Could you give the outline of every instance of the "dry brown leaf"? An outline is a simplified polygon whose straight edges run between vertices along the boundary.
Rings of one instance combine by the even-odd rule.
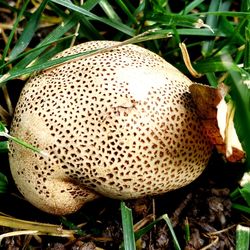
[[[235,162],[243,160],[245,156],[245,153],[242,148],[236,133],[233,120],[234,114],[234,109],[231,102],[226,103],[224,99],[225,96],[228,92],[228,88],[225,84],[221,84],[216,88],[212,87],[195,83],[190,86],[190,91],[197,110],[198,115],[201,119],[205,132],[211,141],[216,147],[218,152],[223,154],[229,162]]]

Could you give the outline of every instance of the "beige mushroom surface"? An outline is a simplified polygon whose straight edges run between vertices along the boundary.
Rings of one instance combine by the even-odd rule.
[[[81,58],[41,72],[30,79],[22,90],[15,112],[11,127],[11,134],[47,152],[49,156],[43,156],[11,141],[9,156],[11,171],[17,186],[26,199],[35,206],[49,213],[61,215],[77,211],[83,204],[96,198],[101,195],[117,199],[131,199],[151,195],[161,194],[187,185],[199,176],[206,166],[211,154],[212,146],[204,134],[193,104],[189,89],[192,82],[174,67],[159,56],[141,47],[134,45],[125,45],[94,55],[85,58]],[[110,41],[92,41],[75,46],[60,53],[57,57],[65,56],[117,44]]]

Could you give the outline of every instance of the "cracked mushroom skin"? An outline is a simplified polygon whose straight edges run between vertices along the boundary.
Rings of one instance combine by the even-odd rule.
[[[75,212],[85,203],[94,199],[100,195],[116,199],[131,199],[151,195],[161,194],[187,185],[199,176],[206,166],[211,154],[212,146],[204,134],[199,120],[196,115],[189,89],[192,82],[179,71],[159,56],[145,49],[135,45],[124,45],[101,53],[75,60],[41,72],[30,79],[23,89],[17,104],[11,127],[11,134],[45,151],[49,156],[44,156],[10,141],[10,151],[9,156],[11,171],[17,187],[26,199],[35,206],[49,213],[61,215]],[[75,46],[60,53],[56,58],[117,44],[110,41],[92,41]]]

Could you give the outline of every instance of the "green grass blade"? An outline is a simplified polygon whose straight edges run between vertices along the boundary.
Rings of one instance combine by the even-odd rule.
[[[41,47],[38,49],[33,53],[30,54],[24,58],[19,62],[15,65],[15,67],[8,73],[12,74],[11,72],[16,70],[18,69],[22,69],[24,68],[34,60],[42,53],[46,50],[47,46],[43,46],[53,41],[55,41],[61,37],[72,28],[76,25],[78,20],[76,17],[76,15],[71,15],[66,21],[65,19],[64,25],[60,25],[46,37],[37,45],[37,48]]]
[[[6,141],[0,141],[0,153],[7,153],[8,151],[8,142]]]
[[[110,20],[112,20],[116,22],[121,22],[121,19],[120,18],[114,10],[111,4],[106,0],[101,0],[99,3],[99,4]]]
[[[79,18],[80,23],[82,28],[80,28],[79,33],[85,37],[89,40],[102,40],[103,38],[98,29],[97,30],[88,19],[88,18],[76,12],[73,14],[76,14]],[[88,0],[81,6],[85,9],[89,11],[93,8],[100,3],[101,0]]]
[[[166,26],[170,26],[174,25],[177,26],[194,27],[194,26],[198,21],[199,17],[192,15],[183,15],[172,13],[162,13],[156,14],[158,13],[152,13],[151,16],[148,16],[148,20],[155,22],[158,24],[162,24]]]
[[[131,22],[131,23],[135,23],[136,25],[137,21],[135,17],[128,7],[128,3],[124,3],[124,1],[122,0],[118,0],[116,1],[117,3],[123,11],[128,17]]]
[[[145,234],[151,230],[154,226],[155,225],[162,219],[161,217],[157,219],[152,222],[146,226],[136,232],[135,233],[135,240],[137,241],[139,239]]]
[[[71,230],[74,230],[75,234],[82,236],[85,236],[86,234],[86,232],[79,227],[74,223],[67,218],[65,217],[60,217],[61,224],[65,226]]]
[[[188,218],[186,218],[184,224],[185,239],[186,243],[188,243],[189,242],[191,238],[190,227],[189,223]]]
[[[233,191],[230,195],[230,198],[234,201],[235,201],[240,198],[242,197],[245,201],[246,203],[249,207],[250,209],[250,183],[246,183],[242,188],[238,188]]]
[[[4,174],[0,172],[0,193],[6,193],[8,185],[8,180],[6,176]]]
[[[32,55],[43,48],[45,49],[54,44],[54,43],[58,43],[60,44],[65,42],[73,37],[74,37],[74,33],[73,35],[69,35],[61,38],[56,39],[55,41],[51,40],[51,41],[47,43],[36,47],[27,51],[22,53],[15,58],[14,60],[10,60],[6,63],[1,66],[0,67],[1,70],[3,68],[10,64],[12,64],[16,61],[15,60],[24,58],[25,57],[32,54]],[[41,59],[45,54],[47,53],[43,53],[41,56]],[[16,64],[14,67],[15,68],[17,68]],[[36,61],[37,62],[40,58]],[[48,58],[47,59],[48,61]]]
[[[45,156],[48,156],[48,154],[44,151],[20,139],[12,136],[5,132],[0,132],[0,136],[1,136],[13,141],[18,144],[22,146],[35,152]]]
[[[250,7],[250,3],[248,0],[246,1],[242,1],[241,6],[241,11],[245,12],[249,11]]]
[[[6,132],[7,130],[5,125],[0,121],[0,132]]]
[[[68,40],[62,42],[58,42],[55,46],[51,48],[46,50],[36,61],[34,64],[34,66],[37,65],[42,65],[42,64],[47,62],[54,56],[70,46],[70,41],[66,41]]]
[[[64,20],[63,25],[61,25],[56,28],[51,32],[38,44],[36,48],[37,49],[35,52],[30,54],[17,63],[13,69],[8,73],[12,74],[12,70],[16,71],[18,67],[20,69],[24,68],[34,60],[41,54],[45,51],[47,47],[48,46],[45,45],[50,43],[55,42],[71,29],[75,27],[80,19],[83,17],[77,14],[79,13],[74,13],[70,15],[69,15],[67,19]],[[96,0],[97,1],[92,0],[89,0],[85,2],[83,6],[88,10],[90,10],[99,2]],[[38,49],[37,48],[41,47],[42,48]]]
[[[161,217],[164,219],[168,226],[172,237],[173,239],[175,250],[181,250],[180,246],[174,231],[172,225],[172,224],[167,214],[165,214]]]
[[[232,206],[232,208],[248,214],[250,215],[250,207],[245,206],[237,203],[233,203]]]
[[[212,73],[206,73],[206,76],[210,86],[217,87],[218,83],[218,79],[216,77],[214,72],[210,72]]]
[[[246,44],[244,56],[244,68],[249,74],[250,72],[250,24],[248,28],[247,26],[245,32],[246,37],[246,41],[245,45]]]
[[[94,27],[88,19],[82,16],[81,15],[79,22],[81,23],[81,27],[79,31],[79,35],[80,33],[81,37],[85,37],[89,40],[103,40],[103,38],[99,31]]]
[[[234,201],[241,197],[240,190],[240,188],[238,187],[230,193],[230,197],[232,201]]]
[[[29,0],[26,0],[22,6],[22,7],[16,19],[10,34],[8,38],[7,44],[6,45],[3,51],[2,57],[0,63],[0,65],[4,64],[7,54],[9,50],[10,46],[11,43],[17,28],[18,24],[22,17],[25,10],[26,10],[27,6],[28,6]]]
[[[8,131],[3,123],[0,120],[0,137],[4,137],[17,143],[40,154],[46,155],[47,157],[47,154],[43,151],[39,149],[36,147],[35,147],[20,139],[12,136],[8,134]]]
[[[49,0],[43,0],[39,7],[34,13],[31,17],[23,31],[20,37],[10,53],[9,58],[11,60],[15,59],[16,57],[26,49],[35,33],[36,30],[38,26],[41,15]]]
[[[243,26],[245,22],[245,19],[242,20],[237,26],[238,27],[233,26],[232,24],[226,17],[222,16],[221,18],[220,16],[220,21],[218,29],[220,30],[222,34],[225,34],[225,37],[229,38],[227,39],[226,39],[216,44],[217,45],[216,48],[212,54],[213,55],[214,55],[220,51],[222,49],[226,47],[233,46],[236,42],[239,43],[245,43],[244,36],[242,36],[240,31]]]
[[[185,5],[185,9],[180,13],[184,15],[185,15],[187,14],[197,7],[206,0],[196,0],[194,1],[193,1],[186,6]]]
[[[50,1],[48,2],[48,6],[52,9],[50,10],[57,14],[57,16],[61,17],[62,19],[66,19],[68,15],[64,10],[59,7],[62,7],[55,4]]]
[[[248,183],[246,184],[240,189],[240,193],[241,195],[244,199],[250,208],[250,183]]]
[[[83,2],[85,3],[81,6],[85,7],[83,8],[90,11],[92,9],[97,5],[98,5],[101,0],[88,0]]]
[[[139,15],[139,13],[143,13],[145,11],[146,7],[146,4],[149,2],[146,0],[142,0],[139,5],[135,10],[134,12],[134,16],[135,16]],[[128,2],[130,1],[125,1]],[[127,3],[126,5],[128,5]]]
[[[96,51],[87,51],[89,52],[85,52],[68,56],[62,57],[64,58],[59,58],[45,62],[40,64],[36,64],[32,66],[22,69],[14,69],[12,70],[8,73],[0,78],[0,86],[1,88],[4,84],[6,82],[17,77],[24,75],[33,73],[37,71],[40,71],[44,69],[50,68],[74,59],[78,57],[86,55]]]
[[[80,37],[84,37],[88,39],[89,40],[102,40],[103,38],[99,30],[96,29],[88,19],[88,18],[82,15],[77,12],[74,12],[74,15],[78,16],[79,21],[81,25],[81,27],[79,30]],[[82,7],[83,7],[87,10],[90,10],[100,2],[102,0],[92,0],[94,1],[89,0],[83,4]]]
[[[196,15],[203,16],[211,15],[218,16],[235,17],[241,18],[245,18],[249,19],[250,18],[250,14],[249,12],[245,12],[229,11],[212,11],[210,12],[201,12],[193,14],[191,14],[189,15],[198,16]]]
[[[85,9],[75,5],[68,1],[64,0],[50,0],[53,2],[61,5],[68,8],[69,9],[77,12],[84,16],[88,17],[93,20],[95,20],[110,26],[130,36],[133,36],[135,33],[134,29],[133,29],[126,25],[120,22],[117,22],[106,18],[100,17],[96,15]]]
[[[179,35],[197,36],[203,36],[214,37],[218,36],[222,37],[226,37],[226,34],[223,33],[218,30],[215,29],[215,30],[214,34],[211,30],[207,29],[202,29],[192,28],[188,29],[182,28],[176,28],[175,30],[177,31]],[[163,29],[159,30],[159,33],[166,33],[164,34],[170,33],[174,33],[173,30],[173,28],[169,29]],[[153,29],[156,26],[152,26]]]
[[[213,40],[209,41],[207,41],[203,43],[202,49],[202,53],[205,57],[211,54],[213,50],[215,41]],[[206,25],[210,26],[212,29],[218,26],[218,17],[213,15],[208,15],[206,19]],[[221,0],[212,0],[209,7],[209,12],[212,11],[218,11],[220,8],[221,4]]]
[[[196,70],[200,73],[206,74],[207,73],[212,73],[224,71],[228,70],[229,67],[231,67],[231,71],[232,70],[236,72],[238,71],[239,73],[240,69],[236,66],[238,65],[232,65],[231,61],[226,59],[226,58],[222,60],[220,57],[216,57],[212,58],[209,58],[209,59],[198,62],[193,65]]]
[[[133,220],[132,213],[131,209],[128,208],[122,200],[120,204],[121,209],[122,225],[123,230],[124,248],[126,250],[136,250],[135,238],[133,228]]]
[[[250,229],[249,227],[241,226],[243,225],[238,225],[236,229],[236,250],[249,250],[250,248]]]
[[[88,56],[98,51],[102,52],[102,49],[96,49],[98,50],[87,51],[80,53],[55,59],[41,63],[42,64],[33,64],[32,66],[25,68],[14,68],[11,70],[6,74],[2,76],[0,76],[0,87],[4,86],[5,82],[20,76],[33,73],[34,72],[39,71],[56,66],[58,65],[77,58],[82,56]],[[132,38],[126,40],[118,45],[117,46],[133,43],[136,43],[149,40],[163,38],[163,37],[167,38],[167,34],[158,34],[155,30],[140,34],[139,35]],[[114,47],[111,46],[110,48],[104,48],[104,50],[107,50]]]

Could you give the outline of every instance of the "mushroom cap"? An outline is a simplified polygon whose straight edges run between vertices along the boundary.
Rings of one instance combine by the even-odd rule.
[[[47,152],[48,156],[43,156],[11,141],[9,156],[11,171],[18,188],[27,200],[37,207],[47,212],[55,214],[67,214],[76,211],[85,203],[101,195],[117,199],[129,199],[164,193],[187,185],[199,176],[207,165],[211,153],[212,147],[209,141],[203,133],[200,122],[196,115],[189,89],[192,82],[178,70],[159,56],[145,49],[135,45],[124,45],[108,51],[75,60],[42,72],[31,78],[26,84],[21,93],[15,112],[11,128],[11,134]],[[92,41],[75,46],[60,53],[57,57],[61,57],[108,46],[114,45],[118,42],[104,41]]]

